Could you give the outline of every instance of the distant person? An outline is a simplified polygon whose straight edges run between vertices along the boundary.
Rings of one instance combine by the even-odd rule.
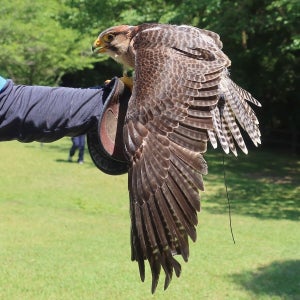
[[[78,158],[77,162],[81,165],[84,161],[85,142],[85,135],[80,135],[71,138],[72,140],[72,145],[69,152],[69,159],[68,157],[69,162],[72,162],[72,158],[75,154],[75,153],[78,148]]]

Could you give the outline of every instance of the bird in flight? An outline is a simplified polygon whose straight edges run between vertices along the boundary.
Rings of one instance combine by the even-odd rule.
[[[129,162],[128,185],[130,200],[131,234],[131,259],[138,262],[141,281],[145,280],[145,268],[144,261],[148,260],[152,275],[152,294],[156,289],[161,269],[165,272],[164,289],[168,287],[174,271],[178,278],[181,272],[181,266],[174,256],[181,255],[185,262],[189,260],[189,239],[196,241],[197,214],[200,210],[200,201],[199,190],[204,191],[202,175],[207,174],[207,164],[202,155],[207,151],[207,141],[216,149],[218,141],[226,154],[230,152],[237,156],[237,145],[246,155],[248,151],[240,129],[246,131],[255,145],[260,144],[259,122],[249,103],[260,106],[259,102],[230,79],[228,69],[232,62],[223,52],[219,35],[214,32],[185,25],[143,24],[138,26],[121,25],[107,29],[100,34],[92,46],[95,53],[106,53],[126,68],[134,69],[132,94],[129,100],[123,131],[124,150]]]

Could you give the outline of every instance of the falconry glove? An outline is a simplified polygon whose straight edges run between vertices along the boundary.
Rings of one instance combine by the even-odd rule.
[[[123,130],[124,122],[127,110],[128,100],[131,94],[130,90],[121,80],[116,79],[109,96],[105,100],[103,107],[103,111],[99,119],[97,126],[93,126],[92,129],[87,132],[87,142],[90,154],[96,166],[102,171],[111,175],[119,175],[127,172],[129,167],[127,158],[125,156],[124,149]]]

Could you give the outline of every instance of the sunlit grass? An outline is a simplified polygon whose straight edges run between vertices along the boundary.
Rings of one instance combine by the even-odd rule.
[[[205,178],[206,192],[202,194],[202,211],[199,216],[198,237],[197,243],[190,243],[190,258],[188,263],[182,263],[183,271],[180,278],[174,278],[167,291],[163,291],[163,275],[155,296],[150,295],[151,277],[148,267],[145,284],[140,282],[137,264],[130,261],[129,231],[130,227],[126,176],[111,177],[103,174],[94,167],[87,153],[85,165],[67,162],[70,140],[66,138],[53,144],[23,144],[12,142],[0,144],[0,299],[164,299],[300,299],[300,280],[299,173],[299,159],[267,152],[253,152],[247,157],[242,155],[237,159],[230,157],[225,159],[227,181],[232,209],[232,221],[236,244],[233,244],[230,233],[227,203],[223,180],[222,155],[218,153],[206,155],[210,173]]]

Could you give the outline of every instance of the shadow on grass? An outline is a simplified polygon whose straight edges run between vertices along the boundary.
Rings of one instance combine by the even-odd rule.
[[[78,153],[78,149],[75,153],[75,157],[74,155],[73,160],[71,163],[68,159],[70,148],[72,144],[65,143],[59,143],[53,142],[55,143],[30,143],[26,144],[26,147],[35,149],[38,147],[43,150],[48,151],[60,153],[65,153],[65,155],[66,159],[63,159],[59,158],[55,159],[55,162],[60,163],[68,164],[77,163]],[[91,161],[86,160],[84,163],[85,166],[91,168],[95,167],[95,164]],[[86,145],[85,152],[85,158],[90,155],[87,147]]]
[[[71,162],[67,159],[56,159],[55,161],[58,163],[64,163],[68,165],[74,164],[78,164],[77,159],[77,157],[75,157]],[[85,161],[84,160],[84,165],[90,167],[96,167],[94,163],[93,162]]]
[[[71,148],[71,142],[69,146],[65,144],[55,143],[42,143],[34,142],[32,143],[25,144],[27,148],[32,148],[37,149],[35,148],[39,147],[42,149],[50,151],[65,152],[68,154],[69,152],[70,146]]]
[[[284,299],[300,299],[300,260],[291,260],[287,261],[276,261],[267,266],[262,267],[254,271],[245,272],[241,274],[235,274],[231,276],[234,282],[242,286],[249,291],[257,296],[257,299],[265,295],[274,296],[278,296]]]
[[[264,218],[288,219],[293,220],[300,220],[300,159],[296,157],[291,157],[287,154],[281,153],[277,153],[255,150],[257,151],[251,151],[249,155],[240,155],[237,157],[225,155],[225,160],[226,182],[228,187],[230,203],[234,214],[240,214]],[[209,175],[205,176],[206,188],[212,190],[205,199],[212,205],[206,209],[213,213],[222,213],[227,212],[227,201],[223,174],[224,170],[223,165],[223,154],[219,152],[208,151],[211,153],[206,156],[209,168]]]

